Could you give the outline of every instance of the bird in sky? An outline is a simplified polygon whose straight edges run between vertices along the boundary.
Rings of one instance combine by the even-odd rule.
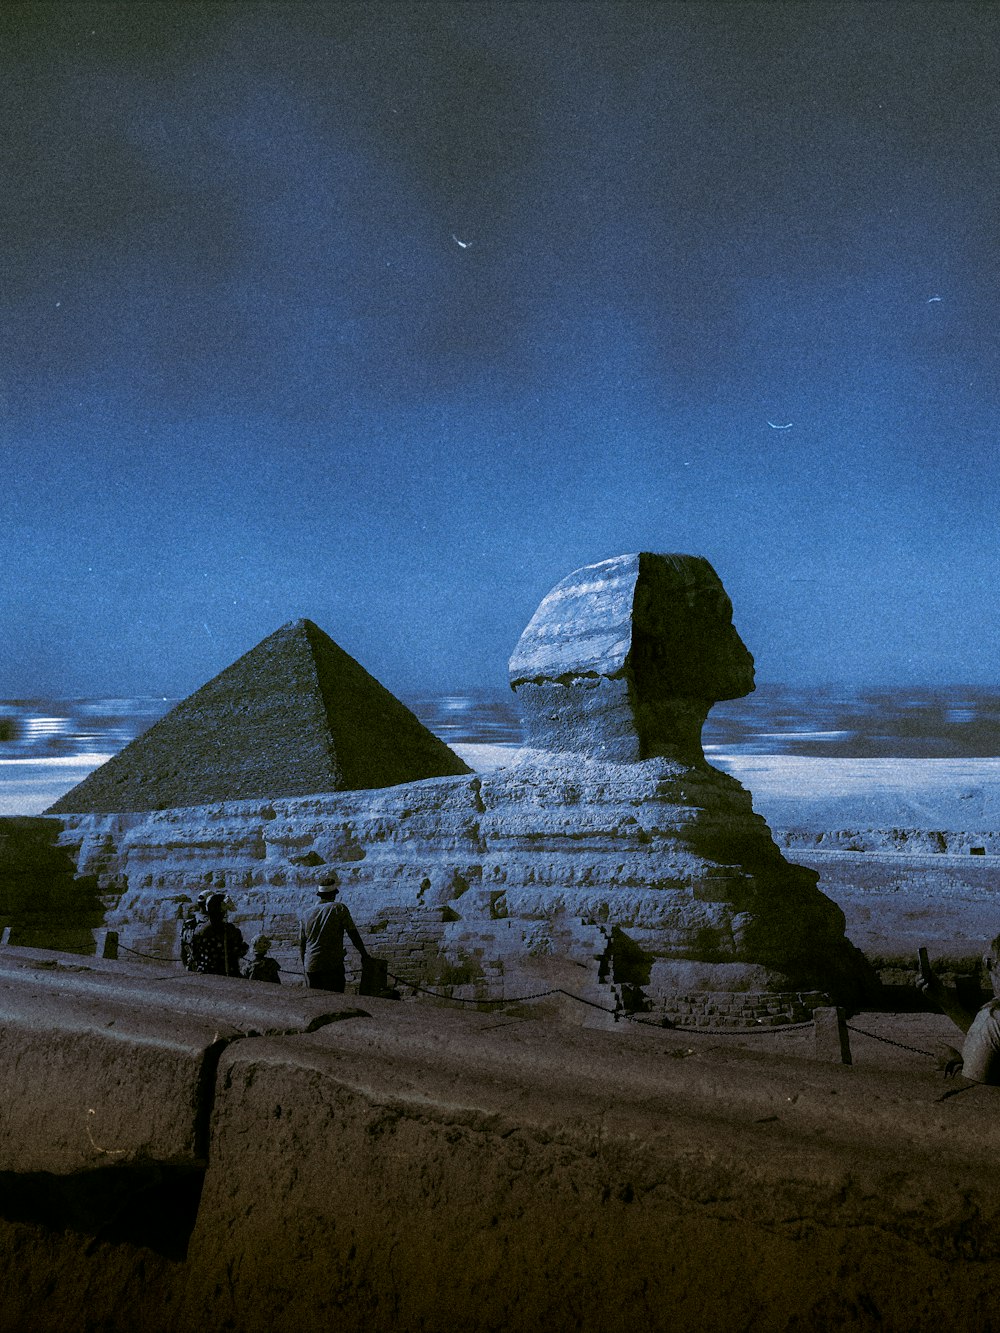
[[[938,295],[928,298],[927,303],[941,302],[943,298]]]
[[[772,422],[768,419],[767,423],[772,429],[779,430],[786,430],[791,428],[794,423],[778,424]]]
[[[454,233],[451,233],[452,238],[458,246],[464,249],[469,248],[472,242],[460,240]]]

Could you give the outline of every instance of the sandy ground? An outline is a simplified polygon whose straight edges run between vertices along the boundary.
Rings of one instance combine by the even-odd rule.
[[[755,807],[773,828],[908,828],[962,831],[1000,829],[1000,758],[958,759],[853,759],[792,756],[727,755],[720,753],[707,756],[710,763],[730,773],[753,793]]]
[[[951,830],[1000,828],[1000,758],[962,759],[852,759],[774,755],[731,755],[714,751],[707,756],[710,763],[731,774],[753,793],[755,807],[773,828],[885,828],[900,827]],[[38,814],[110,756],[91,755],[40,760],[0,760],[0,816]],[[473,769],[485,773],[512,761],[518,750],[514,745],[458,744],[452,747]]]
[[[63,758],[31,759],[0,759],[0,817],[38,815],[62,795],[80,782],[100,764],[111,758],[109,754],[91,754]]]

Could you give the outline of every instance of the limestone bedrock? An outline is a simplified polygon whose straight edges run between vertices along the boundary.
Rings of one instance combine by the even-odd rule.
[[[732,606],[719,577],[706,559],[692,555],[644,553],[621,555],[574,571],[547,593],[521,636],[509,663],[510,682],[518,700],[528,745],[549,750],[567,750],[623,763],[661,755],[689,762],[702,759],[701,730],[712,703],[745,695],[754,689],[754,663],[732,623]]]
[[[204,1165],[208,1125],[199,1107],[223,1046],[248,1033],[305,1031],[360,1011],[341,996],[283,989],[142,966],[137,967],[16,948],[0,951],[0,1039],[6,1056],[0,1073],[0,1172],[67,1176],[111,1165],[122,1167],[144,1162],[193,1167]]]
[[[186,1332],[229,1328],[248,1333],[296,1333],[311,1328],[368,1333],[504,1330],[508,1333],[709,1333],[713,1331],[994,1329],[1000,1266],[1000,1201],[994,1183],[1000,1135],[996,1088],[973,1084],[944,1102],[931,1057],[901,1068],[823,1063],[635,1025],[615,1034],[400,1004],[298,993],[224,977],[149,976],[150,968],[37,954],[23,962],[14,948],[0,962],[5,1025],[14,1035],[0,1089],[0,1329]]]

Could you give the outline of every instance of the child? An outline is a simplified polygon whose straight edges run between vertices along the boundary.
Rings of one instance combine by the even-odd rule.
[[[253,958],[244,965],[244,975],[247,979],[270,982],[280,984],[280,967],[276,960],[267,954],[272,942],[268,936],[261,934],[254,938],[252,942]]]

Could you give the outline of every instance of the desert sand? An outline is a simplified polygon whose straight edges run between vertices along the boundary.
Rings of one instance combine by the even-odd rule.
[[[106,754],[82,754],[72,756],[38,759],[32,758],[0,759],[0,817],[29,816],[39,815],[60,796],[75,786],[97,767],[112,756]]]

